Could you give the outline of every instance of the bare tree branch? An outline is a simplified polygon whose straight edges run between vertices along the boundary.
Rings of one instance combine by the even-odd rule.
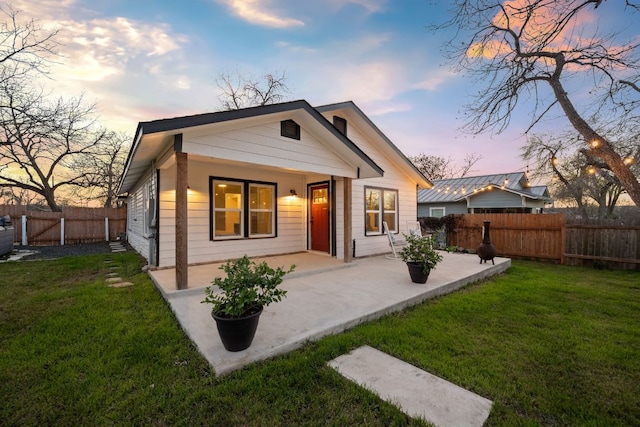
[[[86,185],[88,174],[92,173],[88,159],[95,157],[99,147],[105,136],[105,132],[95,126],[95,106],[84,106],[81,97],[69,100],[59,99],[51,102],[39,92],[34,91],[13,81],[0,82],[0,99],[5,100],[6,106],[0,109],[0,140],[5,143],[0,148],[0,185],[15,187],[31,191],[42,196],[53,211],[60,210],[55,195],[56,191],[64,187],[69,188]]]
[[[246,77],[237,68],[234,72],[224,71],[219,73],[216,79],[216,85],[220,88],[222,92],[219,99],[223,110],[234,110],[254,106],[259,106],[272,104],[281,102],[285,100],[287,95],[290,91],[286,84],[286,76],[285,72],[268,73],[264,75],[259,79],[250,76]]]
[[[626,142],[616,139],[617,135],[627,135],[634,132],[611,133],[606,131],[616,127],[620,129],[637,126],[640,107],[637,82],[640,78],[640,44],[637,39],[624,38],[621,32],[601,33],[597,24],[581,25],[580,18],[583,14],[607,7],[617,7],[617,3],[598,0],[526,0],[507,2],[499,0],[453,0],[451,4],[452,18],[444,24],[432,27],[435,31],[455,28],[455,36],[444,45],[447,57],[457,70],[468,74],[477,85],[476,97],[466,107],[468,121],[465,128],[475,134],[491,130],[500,133],[507,128],[517,107],[524,106],[531,111],[531,127],[539,124],[550,111],[559,109],[574,129],[581,135],[583,147],[607,166],[620,181],[636,205],[640,207],[640,182],[621,154],[621,147]],[[598,128],[591,118],[599,116],[606,117],[609,126]],[[627,0],[626,6],[632,13],[638,11],[638,2]]]
[[[452,178],[460,178],[466,176],[477,162],[482,159],[482,156],[475,153],[466,155],[461,166],[456,166],[453,162],[451,158],[422,154],[415,156],[409,156],[409,160],[430,180],[438,180]]]

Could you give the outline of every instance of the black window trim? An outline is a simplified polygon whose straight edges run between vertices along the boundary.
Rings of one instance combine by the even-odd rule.
[[[274,182],[254,180],[249,180],[216,176],[209,176],[209,240],[215,242],[246,240],[272,239],[278,237],[278,183]],[[224,181],[235,182],[243,184],[243,235],[235,238],[216,239],[214,236],[214,181]],[[273,235],[266,236],[262,235],[254,236],[250,236],[249,226],[250,222],[249,195],[250,184],[265,185],[274,186],[274,231]]]

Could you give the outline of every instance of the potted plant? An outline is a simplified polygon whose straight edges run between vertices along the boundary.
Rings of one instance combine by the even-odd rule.
[[[411,278],[414,283],[425,283],[431,270],[442,260],[442,256],[435,248],[437,244],[436,240],[433,236],[429,237],[412,234],[404,235],[406,240],[406,244],[400,252],[400,258],[407,264]]]
[[[273,269],[266,262],[256,263],[251,261],[246,255],[239,259],[228,261],[219,268],[227,274],[224,278],[216,277],[210,286],[206,288],[206,297],[201,303],[212,303],[212,316],[216,322],[217,328],[224,347],[229,351],[242,351],[250,346],[258,326],[259,317],[264,307],[285,297],[287,291],[279,288],[284,276],[296,269],[294,264],[287,270],[281,267]]]

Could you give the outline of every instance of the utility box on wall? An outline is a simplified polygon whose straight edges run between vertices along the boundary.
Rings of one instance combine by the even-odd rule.
[[[13,249],[14,233],[14,229],[12,225],[11,220],[9,216],[0,216],[0,256],[10,253]]]

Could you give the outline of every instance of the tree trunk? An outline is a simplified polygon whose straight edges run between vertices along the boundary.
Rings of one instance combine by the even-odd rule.
[[[619,180],[636,206],[640,208],[640,184],[629,168],[624,163],[622,159],[613,149],[610,143],[593,129],[589,125],[579,114],[573,105],[559,80],[559,76],[555,76],[548,81],[552,88],[558,102],[573,126],[583,137],[586,143],[590,145],[590,154],[603,160]],[[597,146],[590,144],[594,141],[597,141]]]
[[[59,206],[57,205],[54,194],[54,190],[50,188],[47,187],[43,189],[42,194],[44,197],[46,201],[52,212],[60,212],[61,210]]]

